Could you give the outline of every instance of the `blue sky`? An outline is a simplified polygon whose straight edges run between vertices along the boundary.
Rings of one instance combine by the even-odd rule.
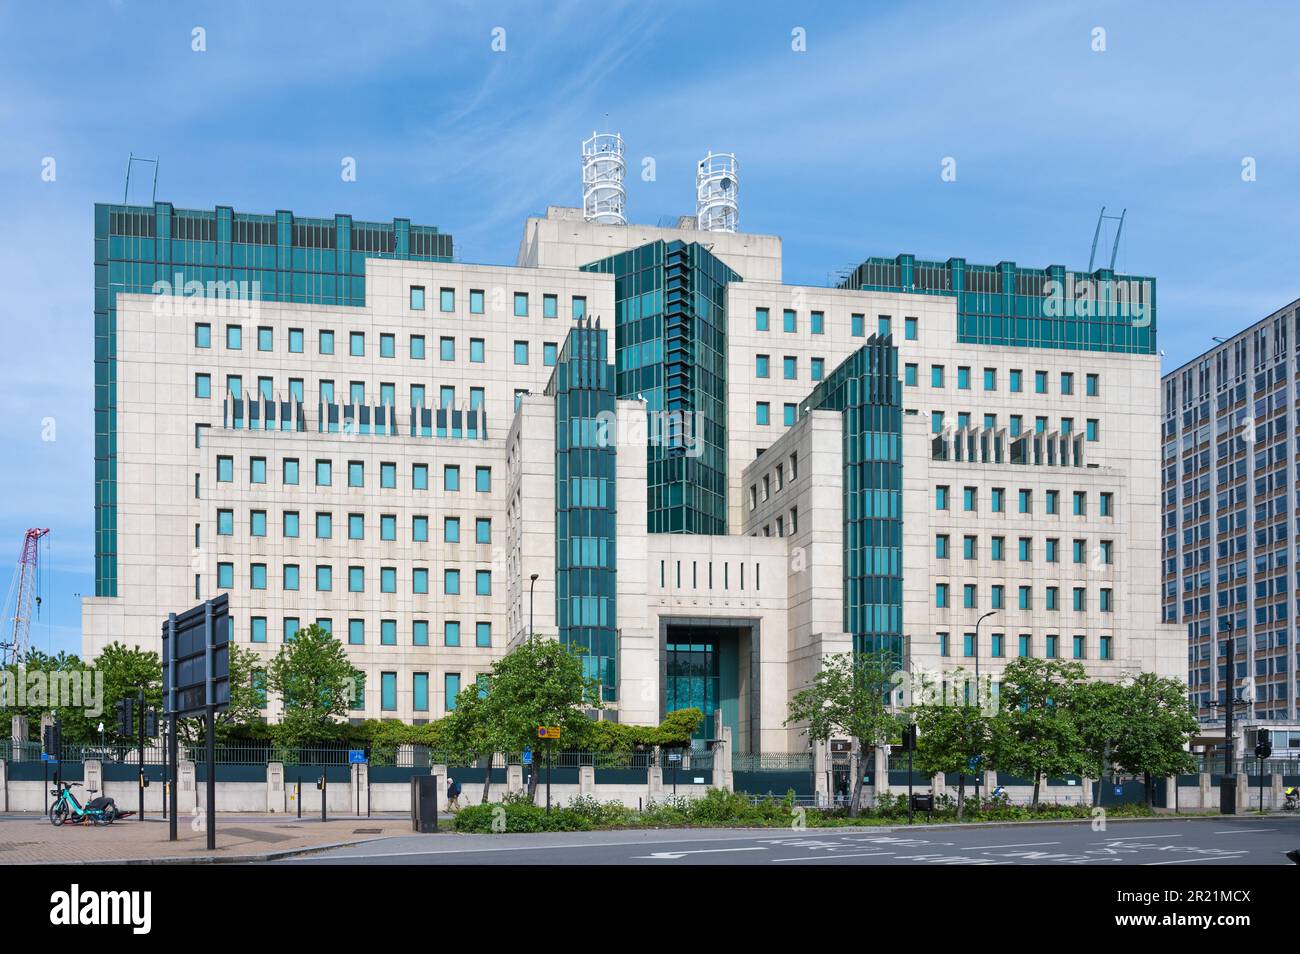
[[[693,210],[693,165],[708,149],[737,152],[741,163],[741,228],[784,237],[786,281],[817,284],[868,256],[899,254],[1085,268],[1099,207],[1129,210],[1116,267],[1158,278],[1160,341],[1167,370],[1300,295],[1295,259],[1300,208],[1300,124],[1293,104],[1300,68],[1293,46],[1300,9],[1287,4],[1132,3],[744,3],[134,3],[0,3],[0,356],[0,441],[0,584],[5,584],[26,526],[54,528],[41,620],[31,630],[34,646],[79,649],[78,593],[92,592],[92,203],[121,200],[128,152],[160,158],[158,197],[184,207],[408,218],[453,232],[461,261],[513,262],[522,218],[551,204],[579,204],[578,142],[598,126],[622,132],[630,157],[629,215],[644,223]],[[357,159],[357,182],[339,178],[344,156]],[[940,181],[943,158],[956,159],[956,181]],[[655,159],[655,182],[637,177],[644,157]],[[206,30],[206,52],[191,50],[193,28]],[[56,159],[56,180],[41,180],[43,158]],[[1255,159],[1256,181],[1242,181],[1243,158]],[[1104,53],[1091,49],[1095,27],[1106,30]],[[493,29],[505,29],[505,51],[492,50]],[[806,33],[806,51],[791,49],[796,27]],[[55,440],[41,440],[47,418],[55,422]]]

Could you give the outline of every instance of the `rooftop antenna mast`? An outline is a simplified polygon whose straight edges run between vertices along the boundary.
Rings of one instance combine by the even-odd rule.
[[[156,200],[156,191],[159,162],[157,158],[135,157],[133,153],[129,153],[128,165],[126,175],[123,204],[129,204],[129,188],[132,169],[133,164],[137,162],[144,163],[152,163],[153,169],[151,200],[152,205]]]
[[[1120,216],[1107,216],[1104,205],[1100,211],[1093,239],[1088,268],[1090,274],[1094,269],[1095,257],[1103,222],[1107,219],[1118,222],[1108,268],[1113,272],[1115,264],[1120,239],[1127,210],[1123,209]]]

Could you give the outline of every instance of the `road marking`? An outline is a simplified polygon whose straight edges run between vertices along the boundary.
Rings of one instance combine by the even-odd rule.
[[[1199,862],[1223,860],[1235,859],[1239,858],[1247,852],[1238,852],[1229,855],[1207,856],[1177,860],[1143,863],[1144,866],[1152,866]]]
[[[837,858],[867,857],[874,856],[891,855],[895,852],[885,852],[864,852],[807,856],[795,856],[769,859],[770,862],[782,862],[793,861],[798,862],[831,860]]]
[[[1180,834],[1166,835],[1158,835],[1129,836],[1108,838],[1103,841],[1094,843],[1095,844],[1108,844],[1114,842],[1133,840],[1143,841],[1157,839],[1178,838],[1184,836]]]
[[[1279,829],[1258,829],[1247,826],[1243,826],[1235,829],[1215,831],[1214,834],[1225,834],[1230,833],[1237,834],[1245,832],[1251,833],[1262,832],[1272,832],[1279,831]]]
[[[1062,843],[1058,841],[1047,841],[1045,842],[1023,843],[996,845],[972,846],[959,846],[959,850],[979,850],[1039,846],[1056,845]]]
[[[704,849],[678,851],[658,852],[643,856],[631,856],[638,859],[675,860],[687,855],[712,853],[758,851],[769,850],[764,847],[744,847],[738,848]]]

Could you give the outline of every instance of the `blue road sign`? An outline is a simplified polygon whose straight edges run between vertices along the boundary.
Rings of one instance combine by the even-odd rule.
[[[366,764],[367,760],[364,750],[349,750],[349,764]]]
[[[527,765],[531,765],[533,761],[532,751],[530,747],[525,747],[522,756],[522,764]]]
[[[969,772],[973,773],[978,772],[982,759],[979,755],[970,757],[968,761],[967,766]]]
[[[54,757],[51,754],[43,752],[41,757],[43,762],[50,762],[55,761]]]
[[[1113,786],[1113,794],[1116,796],[1123,796],[1123,786],[1118,784]]]

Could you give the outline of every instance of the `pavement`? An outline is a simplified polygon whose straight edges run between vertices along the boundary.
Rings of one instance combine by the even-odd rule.
[[[412,831],[409,816],[360,817],[344,816],[321,822],[319,817],[300,819],[282,814],[270,815],[217,814],[216,851],[208,851],[204,816],[181,816],[176,843],[168,840],[170,826],[159,816],[150,816],[142,822],[130,817],[100,828],[89,824],[69,824],[56,828],[45,817],[29,813],[0,814],[0,864],[162,864],[177,863],[263,861],[291,853],[331,846],[353,845]]]
[[[575,833],[458,835],[454,834],[403,835],[278,861],[286,865],[497,865],[504,864],[659,865],[734,864],[818,867],[824,865],[1064,865],[1097,866],[1162,865],[1292,865],[1283,852],[1300,846],[1300,819],[1290,816],[1109,821],[1105,831],[1094,831],[1090,822],[959,826],[779,829],[762,831],[726,829],[628,830]]]

